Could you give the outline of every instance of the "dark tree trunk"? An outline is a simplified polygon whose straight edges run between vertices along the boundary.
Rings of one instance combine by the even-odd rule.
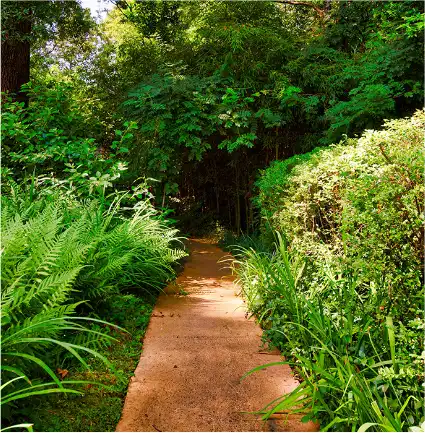
[[[253,208],[253,204],[251,200],[250,201],[250,223],[252,232],[254,232],[254,219]]]
[[[20,91],[21,86],[29,81],[30,77],[30,45],[29,38],[31,31],[31,22],[30,17],[15,24],[16,29],[20,36],[19,39],[9,39],[7,33],[3,37],[1,45],[1,92],[10,92],[14,94],[14,99],[25,102],[27,105],[28,99],[26,93]]]
[[[239,187],[240,189],[239,180],[239,158],[236,157],[236,162],[235,166],[236,172],[236,188],[235,195],[236,193],[235,210],[235,216],[236,222],[235,220],[237,236],[238,235],[239,237],[241,230],[241,217],[240,196],[240,192]]]

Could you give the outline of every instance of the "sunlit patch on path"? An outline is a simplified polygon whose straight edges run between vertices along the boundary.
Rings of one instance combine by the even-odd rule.
[[[297,418],[291,417],[285,421],[273,419],[265,423],[253,415],[241,413],[260,409],[275,398],[294,389],[297,383],[287,365],[274,366],[250,376],[240,383],[241,376],[252,368],[267,363],[280,361],[282,357],[274,352],[268,353],[261,345],[261,330],[254,321],[246,319],[243,300],[237,296],[239,289],[230,275],[230,271],[217,261],[226,254],[215,246],[194,239],[190,244],[191,253],[183,273],[167,289],[167,293],[159,296],[144,342],[144,350],[129,389],[121,419],[116,431],[314,431],[314,425],[300,423]]]

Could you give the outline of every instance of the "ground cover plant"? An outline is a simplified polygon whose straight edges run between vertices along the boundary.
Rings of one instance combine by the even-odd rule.
[[[101,382],[107,386],[99,387],[90,383],[82,385],[78,388],[83,394],[75,396],[62,395],[49,398],[44,396],[31,402],[31,407],[22,412],[27,416],[31,415],[35,431],[114,431],[122,413],[123,402],[127,392],[128,385],[139,360],[144,335],[156,300],[156,296],[145,294],[118,294],[110,297],[99,305],[96,311],[96,317],[106,319],[126,330],[126,332],[109,327],[93,326],[117,339],[96,349],[110,361],[114,367],[113,371],[106,365],[94,357],[87,359],[90,370],[75,365],[65,372],[68,379]]]
[[[283,352],[301,379],[301,385],[290,394],[270,404],[263,413],[265,417],[277,412],[293,411],[306,413],[305,419],[319,419],[323,431],[405,431],[423,423],[424,346],[422,251],[423,223],[423,140],[424,112],[418,112],[411,118],[387,122],[383,131],[367,131],[360,138],[274,164],[263,173],[258,182],[259,192],[257,202],[264,216],[263,242],[269,242],[269,250],[242,247],[237,269],[249,307],[265,329],[265,337]]]
[[[43,394],[50,394],[54,392],[82,393],[72,385],[78,386],[81,380],[67,380],[60,372],[66,369],[70,354],[88,369],[87,354],[98,358],[114,371],[113,364],[96,349],[116,339],[103,329],[104,325],[123,333],[127,331],[97,317],[90,310],[96,311],[108,299],[113,307],[113,298],[127,289],[155,292],[174,276],[173,264],[185,255],[184,251],[172,244],[178,240],[175,230],[167,227],[163,221],[154,217],[155,211],[144,201],[137,203],[128,216],[123,215],[118,202],[107,207],[95,199],[84,201],[65,195],[61,189],[39,185],[35,178],[26,186],[18,186],[11,179],[8,186],[3,185],[2,214],[2,364],[4,387],[1,400],[5,407],[2,413],[6,421],[16,420],[21,407],[17,400]],[[108,316],[114,318],[118,311]]]

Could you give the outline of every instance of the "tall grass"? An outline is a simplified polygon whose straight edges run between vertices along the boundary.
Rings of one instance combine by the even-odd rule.
[[[310,273],[308,259],[294,251],[289,251],[285,242],[278,233],[275,253],[258,253],[252,248],[242,248],[235,267],[238,274],[250,309],[266,329],[266,333],[280,348],[296,371],[301,381],[300,385],[292,392],[271,403],[260,411],[265,419],[275,413],[305,413],[304,420],[321,420],[321,431],[365,431],[371,428],[376,431],[403,431],[423,421],[421,410],[423,399],[420,381],[420,363],[413,369],[412,358],[398,357],[398,342],[392,317],[388,316],[384,322],[364,313],[366,301],[358,295],[356,279],[351,276],[334,276],[330,271],[316,277],[321,279],[320,290],[311,290],[304,275]],[[264,367],[253,369],[250,374]]]

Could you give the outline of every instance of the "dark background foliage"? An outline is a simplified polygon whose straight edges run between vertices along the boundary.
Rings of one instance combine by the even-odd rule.
[[[3,44],[24,44],[31,52],[31,80],[41,86],[51,88],[62,82],[72,83],[66,94],[87,116],[84,128],[87,137],[96,139],[96,148],[104,154],[113,153],[114,130],[121,129],[124,121],[138,121],[139,128],[128,147],[129,169],[121,179],[125,184],[141,176],[154,177],[152,192],[158,205],[172,208],[185,217],[191,211],[194,218],[207,215],[238,231],[251,231],[258,220],[250,202],[257,171],[276,159],[283,159],[357,134],[367,128],[379,128],[383,120],[411,114],[423,104],[423,13],[423,1],[387,2],[314,1],[309,3],[277,1],[255,2],[207,1],[195,2],[119,1],[103,23],[97,26],[77,2],[31,2],[19,2],[19,8],[6,1],[3,10]],[[29,21],[30,32],[21,31],[18,24]],[[2,71],[15,67],[4,58]],[[4,90],[18,91],[17,83]],[[28,93],[22,92],[21,97],[28,98]]]

